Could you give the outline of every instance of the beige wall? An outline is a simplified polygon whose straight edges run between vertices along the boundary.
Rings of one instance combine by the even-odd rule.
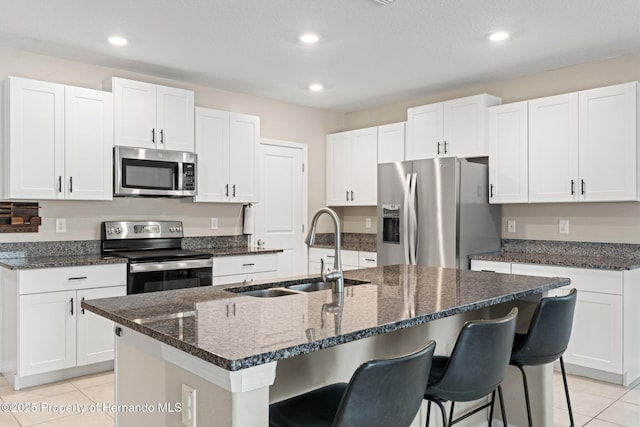
[[[196,105],[261,116],[261,137],[277,139],[307,144],[309,159],[309,209],[310,213],[325,204],[325,135],[343,125],[344,114],[309,108],[268,99],[201,86],[191,85],[176,81],[26,52],[0,46],[0,79],[11,75],[101,90],[103,80],[116,76],[194,90]],[[99,221],[134,218],[163,219],[182,219],[185,223],[185,235],[225,235],[241,233],[240,204],[191,203],[190,199],[136,199],[127,198],[104,202],[40,201],[43,223],[39,233],[15,234],[0,234],[0,242],[21,241],[72,240],[99,239]],[[55,218],[65,218],[67,222],[67,233],[55,233]],[[219,229],[211,230],[209,226],[211,217],[219,217]]]
[[[344,130],[354,129],[406,120],[406,111],[409,107],[486,92],[501,97],[504,103],[513,102],[631,81],[640,80],[640,54],[633,54],[596,62],[485,84],[465,87],[431,96],[419,98],[382,107],[346,114]],[[622,203],[527,204],[519,205],[503,205],[503,238],[544,239],[559,240],[640,243],[640,203]],[[375,208],[344,208],[343,216],[345,223],[358,227],[358,231],[365,232],[361,227],[363,215],[375,215]],[[557,222],[561,219],[569,219],[571,233],[559,235]],[[516,219],[516,233],[506,233],[506,223],[508,219]]]

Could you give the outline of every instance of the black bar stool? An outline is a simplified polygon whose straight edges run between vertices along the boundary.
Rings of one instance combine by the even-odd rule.
[[[271,427],[288,427],[292,426],[309,427],[329,426],[336,427],[409,427],[419,410],[430,369],[435,345],[435,341],[429,341],[416,352],[396,358],[370,361],[360,366],[353,375],[349,383],[332,384],[283,401],[271,404],[269,410],[269,422]]]
[[[559,359],[562,374],[571,426],[574,427],[574,422],[564,364],[562,356],[566,350],[570,338],[577,297],[577,289],[572,289],[566,296],[542,298],[537,306],[527,333],[515,335],[510,364],[517,367],[522,372],[528,421],[529,427],[533,427],[526,374],[523,367],[547,364]]]
[[[508,365],[514,338],[516,317],[518,311],[515,307],[508,315],[500,319],[469,321],[463,326],[450,357],[435,355],[424,398],[428,400],[426,427],[428,427],[432,402],[437,404],[442,414],[443,426],[450,426],[490,406],[489,427],[492,421],[496,390],[498,391],[504,425],[508,425],[504,408],[502,392],[500,385],[503,379]],[[490,394],[492,397],[490,402],[454,420],[453,421],[454,402],[467,402],[480,399]],[[451,401],[450,415],[448,422],[444,405],[446,401]]]

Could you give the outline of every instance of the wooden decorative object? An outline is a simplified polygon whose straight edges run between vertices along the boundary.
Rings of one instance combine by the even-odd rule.
[[[38,232],[38,228],[41,224],[41,218],[39,215],[39,206],[37,202],[0,202],[0,233],[33,232]]]

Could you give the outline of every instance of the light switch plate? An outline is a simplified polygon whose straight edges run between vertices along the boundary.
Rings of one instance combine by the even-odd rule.
[[[560,220],[559,223],[559,233],[562,234],[569,234],[569,220]]]
[[[215,218],[211,218],[211,229],[218,229],[218,218],[217,218],[213,217]]]
[[[508,223],[507,231],[510,233],[515,233],[516,231],[516,221],[514,220],[508,220],[507,225]]]
[[[62,233],[66,232],[66,219],[64,218],[56,218],[55,222],[56,226],[56,232],[58,233]]]
[[[182,390],[181,399],[182,403],[181,412],[181,420],[183,425],[189,427],[196,427],[196,390],[190,387],[185,384],[182,384]]]

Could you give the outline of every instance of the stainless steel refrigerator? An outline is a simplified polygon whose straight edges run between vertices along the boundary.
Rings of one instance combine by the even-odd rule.
[[[378,265],[413,264],[469,269],[468,255],[500,250],[500,206],[488,204],[488,167],[485,163],[451,157],[379,164],[378,169],[378,232],[377,241]]]

